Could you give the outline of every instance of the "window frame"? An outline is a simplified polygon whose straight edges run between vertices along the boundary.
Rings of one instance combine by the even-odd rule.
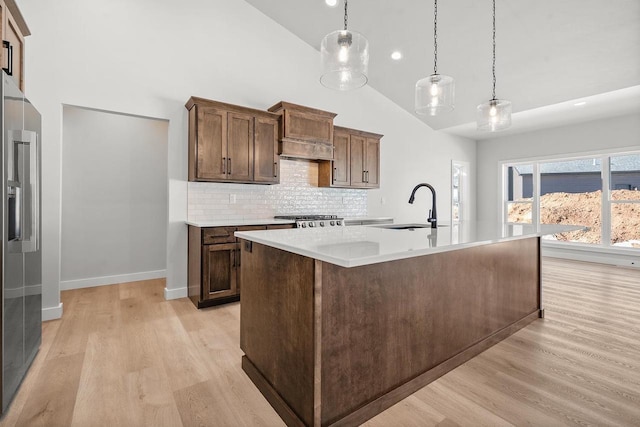
[[[580,160],[598,158],[601,162],[601,179],[602,183],[601,202],[601,243],[592,244],[588,243],[545,240],[543,244],[547,245],[567,248],[572,247],[583,249],[600,250],[604,249],[608,252],[627,253],[637,255],[640,249],[615,246],[611,243],[612,227],[611,213],[613,204],[620,203],[636,204],[640,207],[640,200],[611,200],[611,173],[610,162],[612,157],[631,155],[640,155],[640,150],[634,147],[623,149],[583,153],[579,153],[510,160],[499,161],[500,180],[499,185],[499,209],[501,222],[505,224],[519,224],[508,221],[508,205],[514,201],[508,201],[508,181],[507,176],[509,167],[521,165],[532,165],[533,172],[532,187],[532,223],[540,231],[540,164],[550,162]]]

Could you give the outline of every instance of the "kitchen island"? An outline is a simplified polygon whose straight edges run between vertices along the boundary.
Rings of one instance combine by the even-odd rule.
[[[540,236],[579,228],[567,226],[545,226],[537,231],[536,226],[467,222],[448,227],[397,230],[365,226],[244,232],[235,233],[242,241],[241,347],[244,352],[242,368],[288,425],[358,425],[389,407],[543,315],[541,304]]]

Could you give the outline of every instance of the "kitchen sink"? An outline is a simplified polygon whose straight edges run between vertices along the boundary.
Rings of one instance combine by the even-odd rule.
[[[398,230],[409,230],[425,228],[431,228],[431,224],[426,224],[414,223],[412,224],[395,224],[377,225],[372,227],[380,228]],[[439,224],[438,228],[442,227],[446,227],[449,225],[443,224]]]

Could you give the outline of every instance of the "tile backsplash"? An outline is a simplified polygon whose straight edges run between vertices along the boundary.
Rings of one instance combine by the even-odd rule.
[[[279,185],[236,184],[222,183],[188,182],[188,221],[212,221],[230,219],[250,219],[269,218],[275,215],[302,214],[333,214],[345,217],[367,216],[367,190],[352,189],[318,188],[318,163],[306,161],[281,159],[280,170],[281,177]]]

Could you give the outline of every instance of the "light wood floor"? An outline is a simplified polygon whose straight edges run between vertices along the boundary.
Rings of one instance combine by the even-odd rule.
[[[36,360],[0,426],[282,426],[282,422],[241,370],[239,342],[239,303],[197,311],[188,299],[169,301],[163,299],[164,280],[156,280],[62,292],[64,318],[43,324],[43,343]],[[408,426],[598,425],[607,426],[640,426],[640,270],[545,259],[543,276],[546,316],[436,381],[366,423],[367,427]]]

